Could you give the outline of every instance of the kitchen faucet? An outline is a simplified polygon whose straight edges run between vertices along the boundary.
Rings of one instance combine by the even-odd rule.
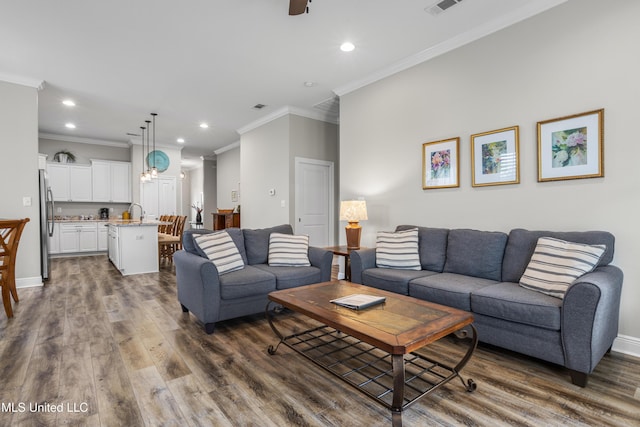
[[[142,222],[144,218],[144,214],[145,214],[144,210],[141,204],[137,203],[131,203],[131,204],[128,209],[131,218],[132,217],[133,219],[133,207],[137,205],[138,206],[139,206],[141,211],[140,220]]]

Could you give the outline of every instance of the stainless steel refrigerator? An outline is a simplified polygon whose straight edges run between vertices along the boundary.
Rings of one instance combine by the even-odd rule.
[[[41,272],[43,281],[50,279],[50,258],[49,237],[53,236],[54,229],[55,225],[54,216],[55,207],[53,199],[53,195],[50,186],[46,170],[40,168],[39,172],[40,204],[40,222],[41,256]]]

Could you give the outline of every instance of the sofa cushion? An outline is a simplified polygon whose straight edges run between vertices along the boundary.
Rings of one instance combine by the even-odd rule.
[[[264,295],[276,289],[276,277],[272,274],[266,271],[261,270],[252,266],[245,266],[244,269],[232,272],[219,277],[220,283],[220,293],[223,300],[235,299],[258,295]]]
[[[362,284],[380,289],[405,295],[408,295],[409,289],[409,281],[420,277],[433,275],[439,273],[425,270],[407,270],[380,268],[370,268],[362,271]]]
[[[306,267],[294,267],[280,266],[276,267],[263,264],[258,265],[254,265],[255,268],[268,272],[276,277],[276,289],[287,289],[310,284],[321,282],[321,270],[317,267],[312,266]]]
[[[453,273],[500,281],[502,272],[502,263],[507,237],[506,233],[498,232],[481,231],[466,229],[449,230],[446,261],[443,272]]]
[[[561,312],[562,300],[537,292],[520,287],[517,283],[507,282],[503,282],[485,287],[471,293],[471,307],[473,312],[494,318],[543,328],[556,331],[561,330]]]
[[[261,229],[243,229],[244,243],[246,249],[247,259],[248,265],[265,264],[268,262],[269,238],[272,232],[273,233],[294,234],[291,225],[287,224],[277,226]]]
[[[446,258],[447,243],[449,230],[440,228],[419,227],[408,225],[401,225],[396,227],[396,231],[401,231],[416,228],[418,229],[420,263],[423,270],[428,270],[438,272],[442,272],[445,264]]]
[[[184,231],[182,241],[183,239],[183,249],[188,252],[198,255],[204,258],[207,258],[206,254],[195,244],[194,238],[202,234],[214,233],[214,231],[206,229],[191,229]],[[245,265],[248,264],[245,250],[243,233],[241,229],[237,228],[227,228],[225,230],[231,237],[239,251]]]
[[[278,266],[303,267],[311,265],[308,257],[309,243],[309,237],[305,235],[294,235],[279,233],[271,233],[269,240],[268,262],[269,266]]]
[[[546,237],[539,238],[531,259],[520,281],[520,286],[558,298],[563,298],[566,291],[571,283],[581,276],[593,270],[606,249],[605,245],[587,245]]]
[[[606,265],[612,262],[614,253],[615,238],[611,233],[603,231],[565,232],[537,231],[533,231],[522,229],[514,229],[509,234],[503,262],[502,280],[506,282],[518,282],[523,274],[530,260],[536,246],[537,240],[541,237],[550,237],[578,243],[593,245],[600,244],[604,244],[607,248],[605,252],[598,263],[598,266]]]
[[[471,311],[471,294],[480,289],[497,283],[496,281],[452,273],[441,273],[412,280],[409,284],[409,295],[416,298],[468,311]]]
[[[220,275],[226,274],[244,268],[244,262],[234,242],[228,233],[225,230],[213,233],[197,235],[194,239],[197,246],[216,267]]]
[[[412,270],[421,270],[420,260],[418,250],[418,229],[407,230],[394,232],[380,231],[377,233],[376,246],[376,266],[380,268],[386,268]]]

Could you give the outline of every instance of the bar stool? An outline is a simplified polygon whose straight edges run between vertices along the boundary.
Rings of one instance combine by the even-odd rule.
[[[15,283],[15,263],[19,241],[24,227],[31,219],[28,218],[17,220],[6,220],[0,219],[0,285],[2,288],[2,297],[5,310],[8,318],[13,317],[11,298],[17,303],[19,300]]]

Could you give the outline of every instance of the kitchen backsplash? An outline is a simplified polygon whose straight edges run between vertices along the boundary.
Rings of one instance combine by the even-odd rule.
[[[76,202],[70,203],[60,202],[56,202],[55,207],[54,216],[58,219],[68,219],[72,220],[89,219],[99,219],[100,215],[100,208],[109,208],[109,214],[110,218],[117,218],[122,215],[122,213],[128,209],[129,204],[99,203],[80,203]]]

